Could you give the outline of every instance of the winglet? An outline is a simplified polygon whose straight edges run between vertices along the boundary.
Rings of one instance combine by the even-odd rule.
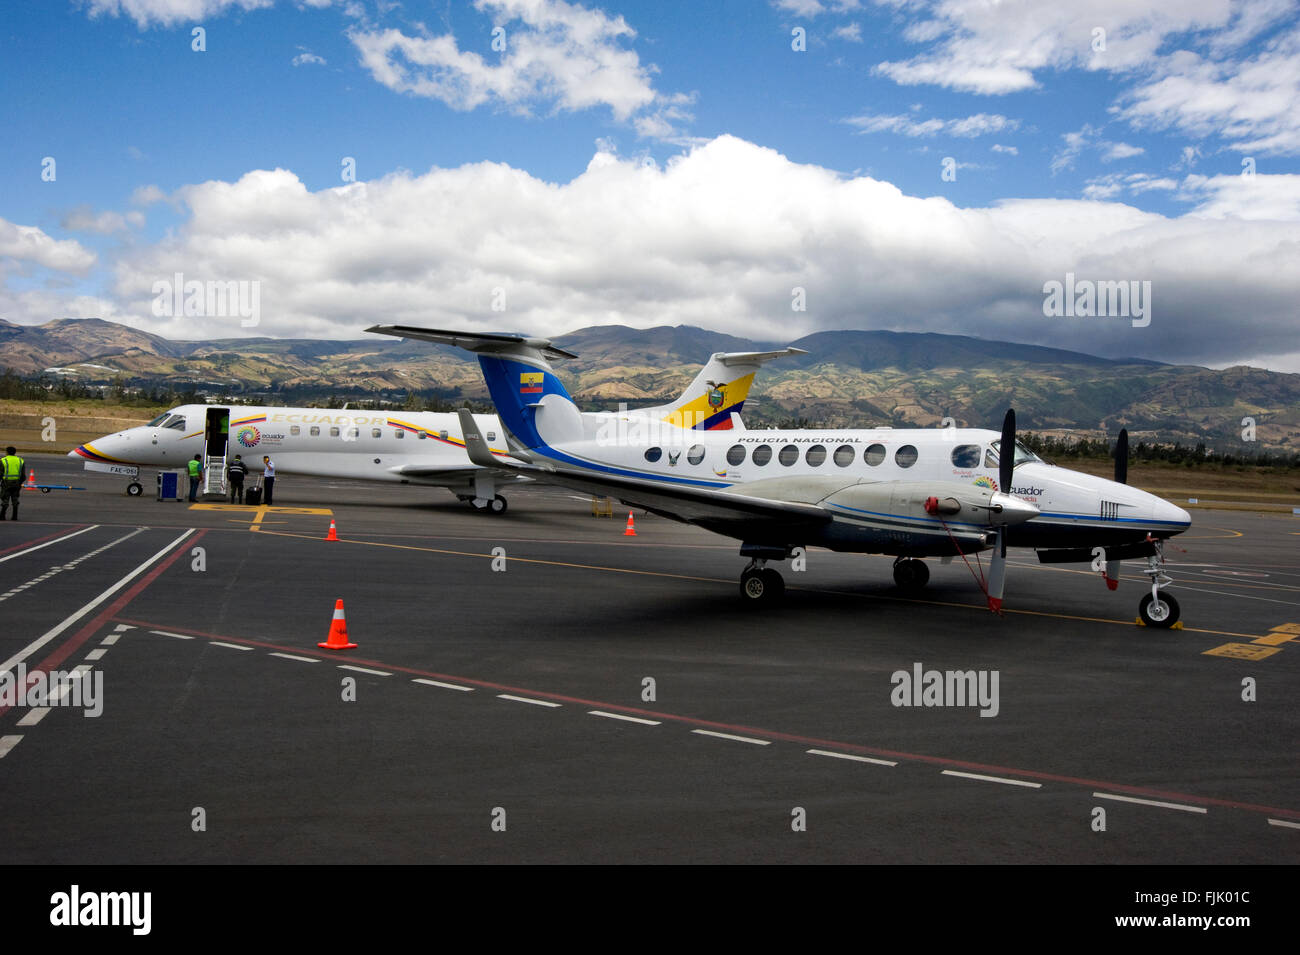
[[[488,445],[469,410],[462,408],[457,411],[467,453],[472,463],[484,467],[494,468],[500,466],[498,461],[494,457]]]

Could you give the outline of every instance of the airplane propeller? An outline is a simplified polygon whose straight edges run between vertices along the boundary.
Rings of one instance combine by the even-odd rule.
[[[991,562],[987,593],[988,607],[995,612],[1001,614],[1006,572],[1006,526],[997,529]],[[1016,431],[1015,409],[1008,409],[1004,419],[999,447],[999,474],[998,491],[1009,494],[1014,471]]]
[[[1114,476],[1114,482],[1121,484],[1127,484],[1127,478],[1129,450],[1128,434],[1127,429],[1122,429],[1119,435],[1114,454],[1115,463]]]

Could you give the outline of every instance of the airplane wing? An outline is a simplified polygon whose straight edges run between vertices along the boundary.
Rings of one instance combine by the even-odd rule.
[[[813,503],[773,499],[709,488],[680,487],[628,477],[531,465],[505,465],[505,469],[596,495],[613,497],[625,503],[668,518],[690,523],[726,534],[761,541],[770,536],[784,537],[803,528],[811,529],[828,523],[834,518],[825,508]],[[474,463],[502,469],[503,461],[486,450],[487,445],[470,413],[462,410],[459,414],[469,456]]]
[[[443,479],[452,480],[471,477],[482,470],[479,465],[451,466],[444,464],[435,465],[407,464],[389,470],[403,477],[439,480]],[[527,479],[524,475],[517,473],[515,468],[503,468],[498,460],[492,467],[493,471],[508,479],[523,480]]]

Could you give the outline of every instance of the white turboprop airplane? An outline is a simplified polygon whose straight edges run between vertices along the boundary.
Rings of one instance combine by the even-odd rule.
[[[488,513],[504,513],[507,500],[496,491],[500,481],[517,482],[522,476],[476,466],[466,456],[459,415],[454,413],[394,412],[262,406],[185,405],[170,410],[147,424],[98,438],[68,453],[85,460],[85,468],[130,476],[129,493],[136,497],[144,491],[137,478],[139,465],[181,469],[198,453],[205,463],[203,493],[226,494],[226,464],[239,453],[252,473],[263,470],[262,456],[271,456],[278,473],[308,475],[447,487],[461,499]],[[667,422],[696,431],[743,429],[740,414],[758,368],[767,361],[803,351],[791,348],[768,352],[715,353],[676,402],[624,413],[635,417]],[[506,454],[497,417],[479,414],[475,422],[495,454]],[[573,358],[573,354],[548,345],[545,354],[554,359]],[[601,412],[596,417],[624,414]]]
[[[901,588],[920,588],[930,577],[923,556],[954,558],[992,548],[988,583],[981,582],[991,610],[1001,612],[1007,546],[1034,547],[1043,562],[1092,562],[1112,591],[1117,586],[1120,560],[1144,556],[1151,587],[1140,603],[1141,618],[1152,627],[1171,627],[1180,615],[1176,599],[1160,590],[1172,581],[1164,572],[1163,541],[1189,528],[1190,516],[1177,506],[1126,484],[1127,435],[1122,434],[1115,482],[1050,465],[1016,442],[1014,412],[1008,411],[1002,432],[970,428],[758,431],[731,434],[685,430],[653,420],[581,414],[550,366],[546,339],[376,325],[367,331],[457,346],[477,354],[510,452],[503,455],[466,410],[459,413],[470,459],[484,467],[597,493],[741,540],[740,554],[751,559],[741,576],[740,594],[755,605],[779,596],[784,588],[781,575],[766,562],[787,559],[797,547],[816,545],[839,551],[895,555],[894,579]]]

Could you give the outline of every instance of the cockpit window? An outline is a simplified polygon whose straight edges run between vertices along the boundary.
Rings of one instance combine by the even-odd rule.
[[[171,412],[165,412],[148,423],[147,427],[159,427],[169,416]]]
[[[179,430],[183,431],[186,430],[186,418],[182,415],[173,415],[161,426],[165,428]]]
[[[1042,462],[1040,458],[1019,441],[1016,441],[1015,448],[1014,467],[1026,462]],[[985,462],[986,466],[995,468],[999,466],[1000,456],[1000,441],[993,441],[990,448],[986,454]]]

